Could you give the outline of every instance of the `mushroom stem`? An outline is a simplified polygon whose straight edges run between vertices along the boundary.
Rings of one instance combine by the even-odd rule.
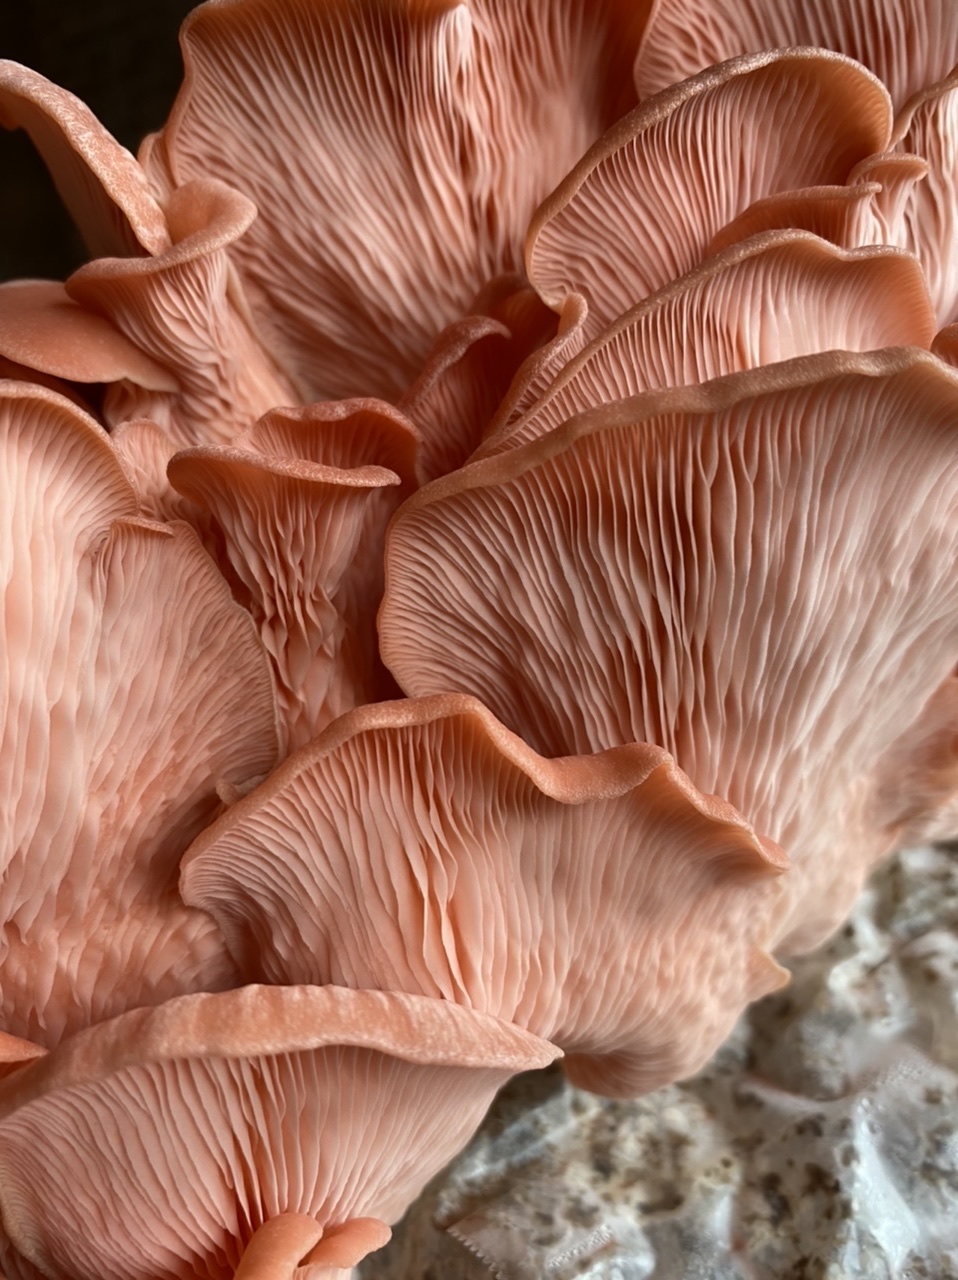
[[[391,1229],[377,1218],[362,1217],[350,1220],[340,1225],[328,1228],[321,1241],[311,1251],[304,1261],[304,1266],[321,1265],[331,1268],[347,1269],[355,1266],[370,1253],[384,1247],[391,1239]]]
[[[299,1213],[284,1213],[266,1221],[255,1231],[244,1251],[234,1275],[234,1280],[290,1280],[295,1269],[322,1238],[323,1228],[315,1219]]]

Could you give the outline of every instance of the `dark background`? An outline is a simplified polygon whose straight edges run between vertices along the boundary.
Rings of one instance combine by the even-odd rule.
[[[117,0],[0,0],[0,56],[26,64],[80,97],[122,144],[134,152],[142,136],[163,124],[183,74],[176,35],[181,21],[194,5],[190,0],[144,0],[138,4]],[[0,279],[27,277],[63,278],[85,259],[83,247],[25,133],[0,131]]]

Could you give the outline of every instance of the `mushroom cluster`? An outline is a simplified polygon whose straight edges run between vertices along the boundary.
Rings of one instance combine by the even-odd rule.
[[[788,979],[776,958],[813,948],[842,922],[873,865],[908,840],[958,834],[958,9],[948,0],[651,0],[208,0],[183,26],[184,82],[167,125],[131,157],[74,97],[22,66],[0,63],[0,123],[30,133],[87,243],[91,260],[65,280],[0,285],[0,597],[5,645],[0,675],[0,1269],[7,1280],[275,1280],[342,1275],[383,1242],[422,1185],[465,1144],[505,1079],[560,1058],[572,1082],[610,1097],[632,1097],[697,1071],[747,1006]]]

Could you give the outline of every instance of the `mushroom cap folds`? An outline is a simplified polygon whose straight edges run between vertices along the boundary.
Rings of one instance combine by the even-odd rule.
[[[741,373],[695,388],[654,393],[590,411],[533,443],[464,469],[412,496],[391,526],[380,631],[383,656],[407,694],[471,693],[542,753],[565,756],[638,740],[664,746],[701,791],[722,795],[759,831],[780,843],[793,859],[781,939],[789,948],[811,946],[842,919],[873,860],[887,851],[893,836],[877,824],[872,778],[881,760],[953,668],[958,645],[958,579],[953,571],[958,535],[958,378],[936,358],[914,348],[863,355],[833,352]]]
[[[335,402],[269,413],[238,439],[238,447],[208,447],[182,451],[171,460],[167,473],[176,491],[210,516],[223,541],[226,557],[273,664],[284,731],[283,751],[305,743],[338,715],[363,702],[389,695],[394,688],[378,657],[374,620],[382,592],[382,561],[386,525],[405,493],[414,487],[420,438],[403,414],[382,402],[367,399]]]
[[[897,107],[903,104],[911,95],[949,73],[958,60],[958,12],[950,0],[796,0],[699,0],[693,7],[681,0],[655,0],[635,64],[636,87],[642,99],[717,63],[741,54],[788,46],[812,46],[840,52],[865,65],[885,83]]]
[[[268,667],[251,625],[188,527],[140,520],[134,492],[103,430],[66,400],[37,386],[6,383],[0,396],[0,448],[6,497],[0,505],[1,609],[5,660],[0,681],[0,783],[7,819],[0,851],[0,1002],[3,1030],[51,1045],[68,1031],[129,1008],[188,990],[230,984],[235,974],[212,919],[183,905],[175,888],[179,859],[186,846],[219,809],[218,783],[238,786],[270,770],[276,758],[275,705]]]
[[[917,187],[927,175],[929,165],[922,157],[902,152],[891,151],[867,157],[853,168],[844,184],[809,187],[777,193],[754,202],[712,237],[709,249],[716,253],[753,235],[774,230],[799,229],[811,232],[841,247],[850,249],[885,244],[909,250],[905,213]]]
[[[532,211],[591,141],[635,101],[630,71],[647,5],[626,0],[370,0],[234,0],[203,5],[186,20],[181,37],[187,77],[166,127],[140,154],[157,190],[169,190],[198,177],[217,177],[253,198],[261,216],[231,252],[268,345],[298,377],[304,400],[375,394],[393,400],[412,382],[440,330],[469,311],[470,300],[490,278],[520,266],[522,236]]]
[[[155,1009],[136,1010],[80,1033],[0,1086],[0,1210],[19,1265],[8,1265],[13,1280],[161,1280],[165,1277],[229,1280],[255,1231],[283,1214],[306,1215],[324,1230],[364,1219],[395,1222],[428,1179],[463,1147],[499,1087],[516,1071],[545,1066],[559,1050],[518,1028],[449,1003],[402,995],[307,987],[249,987],[225,993],[181,997]],[[367,1241],[381,1244],[383,1235],[366,1229]]]
[[[228,253],[254,222],[257,210],[248,199],[220,182],[196,180],[173,191],[165,204],[173,244],[161,254],[136,258],[101,258],[82,267],[66,281],[67,294],[91,313],[107,318],[128,340],[172,374],[176,391],[150,392],[148,383],[129,378],[110,389],[105,407],[107,421],[112,424],[137,417],[149,417],[167,429],[171,441],[180,446],[226,442],[275,405],[296,401],[295,385],[262,342]]]
[[[626,312],[563,366],[523,413],[512,415],[501,428],[488,432],[473,461],[536,439],[575,415],[597,405],[656,389],[699,383],[721,375],[832,349],[868,350],[897,345],[929,346],[934,330],[934,316],[920,268],[912,256],[885,245],[844,251],[805,231],[784,231],[771,232],[737,243]],[[536,378],[541,360],[537,352],[529,361]],[[897,299],[894,309],[886,306],[889,295]]]
[[[697,792],[664,750],[640,744],[586,757],[544,760],[504,728],[474,699],[451,696],[363,707],[330,727],[199,837],[184,860],[181,888],[186,901],[214,913],[247,980],[322,983],[422,993],[494,1014],[552,1040],[574,1057],[574,1079],[600,1092],[630,1097],[696,1071],[724,1039],[745,1004],[781,984],[783,974],[763,949],[777,892],[771,881],[785,866],[780,850],[758,838],[730,806]]]
[[[844,183],[857,162],[888,147],[893,122],[887,92],[867,70],[846,58],[820,50],[791,49],[736,58],[656,95],[626,116],[597,141],[535,212],[526,240],[526,267],[530,279],[548,304],[558,309],[569,294],[582,294],[588,305],[587,333],[590,338],[647,295],[688,271],[706,256],[713,236],[756,201],[775,193],[822,184]]]
[[[916,255],[926,276],[939,324],[944,326],[958,320],[958,194],[958,71],[953,73],[912,98],[895,119],[895,137],[897,146],[922,158],[927,163],[927,177],[918,184],[900,211],[895,241]]]

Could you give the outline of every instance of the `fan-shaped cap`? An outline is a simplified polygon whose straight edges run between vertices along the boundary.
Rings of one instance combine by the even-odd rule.
[[[41,1274],[52,1280],[162,1280],[166,1277],[226,1280],[237,1270],[243,1250],[270,1221],[287,1214],[311,1217],[321,1230],[372,1218],[388,1224],[399,1217],[427,1180],[464,1145],[497,1090],[513,1072],[547,1065],[559,1050],[518,1028],[452,1004],[408,996],[337,989],[252,987],[226,993],[183,997],[151,1010],[136,1010],[77,1035],[40,1062],[19,1071],[0,1088],[0,1210],[8,1233],[24,1261],[23,1276]],[[303,1224],[285,1222],[287,1257],[273,1255],[278,1275],[289,1275],[302,1258]]]
[[[566,364],[523,416],[513,419],[499,434],[489,434],[474,457],[484,457],[532,440],[593,406],[655,389],[697,383],[725,374],[829,349],[870,350],[895,345],[929,346],[934,328],[934,317],[920,267],[912,256],[885,246],[846,252],[802,231],[771,232],[737,244],[649,298],[624,315]]]
[[[632,1096],[697,1070],[727,1035],[746,1002],[782,984],[782,973],[762,948],[777,892],[768,880],[785,865],[780,850],[759,839],[730,806],[698,793],[663,750],[640,744],[586,757],[547,760],[532,752],[473,699],[449,697],[367,706],[340,720],[198,838],[184,861],[181,888],[186,901],[214,913],[247,980],[324,983],[420,993],[465,1005],[522,1025],[576,1055],[576,1079],[599,1091]]]
[[[929,166],[922,158],[905,153],[888,152],[867,158],[855,166],[844,185],[828,185],[785,191],[756,201],[718,232],[711,241],[710,251],[718,252],[753,235],[773,230],[790,228],[806,230],[847,249],[883,244],[911,250],[905,214],[917,184],[925,178]]]
[[[227,252],[255,219],[256,209],[245,197],[219,183],[207,180],[189,183],[173,192],[166,209],[174,244],[164,253],[149,258],[103,259],[87,264],[69,278],[65,287],[71,297],[89,311],[103,315],[139,349],[174,375],[175,394],[145,394],[143,380],[126,382],[115,388],[105,404],[110,423],[146,416],[161,424],[180,445],[227,442],[271,407],[296,400],[292,384],[260,341]]]
[[[25,128],[42,156],[62,198],[93,255],[160,253],[170,244],[164,215],[149,189],[145,176],[133,157],[115,141],[80,100],[32,70],[12,62],[0,61],[0,126],[10,129]]]
[[[955,250],[955,239],[958,234],[958,196],[955,189],[958,182],[958,71],[913,97],[895,120],[895,137],[900,147],[921,157],[927,162],[928,172],[924,181],[918,184],[901,212],[902,230],[896,241],[916,254],[926,275],[939,324],[945,325],[958,320],[958,254]]]
[[[418,437],[400,411],[372,400],[315,405],[300,411],[273,411],[241,438],[242,448],[212,447],[181,451],[167,469],[175,490],[210,515],[223,536],[231,570],[241,584],[275,671],[286,749],[301,745],[338,715],[391,689],[378,657],[374,619],[382,594],[382,560],[386,523],[414,483]]]
[[[506,326],[489,317],[476,315],[454,322],[442,332],[417,379],[397,403],[415,425],[422,439],[417,470],[423,482],[456,470],[475,449],[485,428],[508,386],[519,360],[514,351],[510,333]]]
[[[263,333],[301,378],[305,399],[373,394],[394,400],[413,380],[440,330],[467,312],[475,292],[491,277],[519,266],[522,237],[533,209],[595,137],[635,101],[630,69],[647,6],[623,0],[379,0],[361,5],[345,0],[236,0],[203,5],[187,20],[181,36],[187,77],[168,124],[140,155],[159,190],[211,175],[251,196],[261,216],[232,251]]]
[[[176,392],[178,384],[172,372],[125,337],[104,317],[88,311],[72,300],[61,283],[42,280],[19,280],[0,284],[0,354],[24,367],[75,382],[111,382],[126,378],[153,391]]]
[[[813,50],[785,50],[736,59],[655,96],[623,119],[592,147],[535,213],[526,242],[526,266],[531,281],[549,304],[557,308],[569,294],[583,294],[589,306],[588,336],[594,336],[641,299],[687,271],[704,257],[715,234],[755,201],[776,192],[825,183],[842,183],[859,160],[887,147],[891,126],[890,102],[881,84],[862,67],[841,56]]]
[[[896,105],[901,105],[914,93],[947,74],[958,61],[958,12],[949,0],[796,0],[701,0],[692,7],[681,0],[655,0],[635,65],[636,88],[643,98],[712,65],[738,55],[787,46],[815,46],[846,54],[874,72],[887,86]]]
[[[699,789],[726,797],[755,829],[776,839],[793,858],[791,945],[819,938],[842,917],[870,862],[887,844],[867,816],[871,770],[951,670],[958,647],[955,558],[958,541],[958,378],[932,355],[911,349],[868,355],[829,353],[735,375],[695,389],[656,393],[593,411],[531,444],[470,467],[413,495],[393,524],[387,546],[387,586],[380,622],[382,655],[409,695],[459,691],[480,697],[497,716],[544,754],[584,753],[619,743],[647,740],[667,748]]]
[[[0,848],[1,1025],[11,1033],[52,1045],[65,1032],[128,1007],[201,986],[211,989],[232,980],[233,972],[212,919],[184,907],[175,889],[181,852],[218,809],[217,783],[239,785],[271,768],[276,756],[275,709],[268,669],[251,624],[188,528],[163,526],[138,518],[135,495],[103,431],[70,403],[38,387],[5,383],[0,404],[0,448],[5,496],[0,506],[1,606],[4,640],[0,776],[7,825]]]

